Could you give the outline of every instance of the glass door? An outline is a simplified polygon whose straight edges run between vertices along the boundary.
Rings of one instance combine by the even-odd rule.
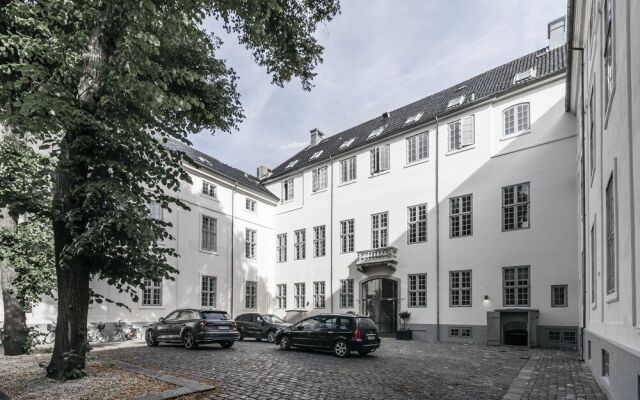
[[[390,279],[379,278],[362,283],[362,313],[369,316],[377,325],[380,333],[393,333],[396,331],[397,321],[397,282]]]

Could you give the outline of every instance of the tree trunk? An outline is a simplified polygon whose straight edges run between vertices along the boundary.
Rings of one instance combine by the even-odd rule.
[[[13,268],[4,261],[0,260],[0,282],[2,290],[2,296],[4,308],[4,336],[3,341],[4,355],[11,356],[24,354],[26,350],[25,343],[27,335],[26,315],[22,305],[18,302],[17,295],[17,291],[13,284],[13,280],[16,274]],[[0,211],[0,227],[15,230],[17,223],[17,219],[10,215],[6,208]]]

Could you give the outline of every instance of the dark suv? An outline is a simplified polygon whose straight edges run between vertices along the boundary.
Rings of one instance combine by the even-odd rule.
[[[348,357],[352,351],[356,351],[362,355],[375,351],[380,345],[378,330],[374,322],[368,317],[349,314],[321,314],[300,321],[290,327],[278,331],[276,335],[275,340],[282,350],[288,350],[292,347],[310,348],[326,350],[331,350],[338,357]]]
[[[215,310],[180,309],[174,311],[164,318],[145,327],[145,338],[148,346],[157,346],[159,342],[182,343],[186,349],[195,349],[199,344],[212,343],[218,343],[224,348],[230,348],[239,337],[236,324],[227,312]]]
[[[275,340],[275,335],[278,330],[284,328],[289,327],[291,324],[285,322],[276,315],[270,314],[247,313],[238,316],[234,319],[237,323],[240,334],[240,340],[245,338],[252,337],[259,341],[265,339],[272,344]]]

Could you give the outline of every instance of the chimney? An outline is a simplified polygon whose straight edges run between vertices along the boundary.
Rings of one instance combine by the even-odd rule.
[[[385,119],[387,119],[391,117],[391,113],[389,112],[385,112],[382,114],[382,118]]]
[[[319,143],[322,139],[324,135],[324,133],[318,129],[316,128],[315,128],[310,131],[310,146],[314,146]]]
[[[566,40],[566,17],[564,16],[549,22],[548,27],[549,50],[551,50],[561,46],[565,44]]]
[[[259,166],[257,169],[257,177],[260,181],[261,180],[271,174],[271,170],[268,167],[264,166]]]

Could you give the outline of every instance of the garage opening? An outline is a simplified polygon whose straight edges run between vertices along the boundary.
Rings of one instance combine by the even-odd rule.
[[[528,346],[528,335],[527,326],[526,322],[520,321],[510,321],[504,325],[504,345],[524,346]]]

